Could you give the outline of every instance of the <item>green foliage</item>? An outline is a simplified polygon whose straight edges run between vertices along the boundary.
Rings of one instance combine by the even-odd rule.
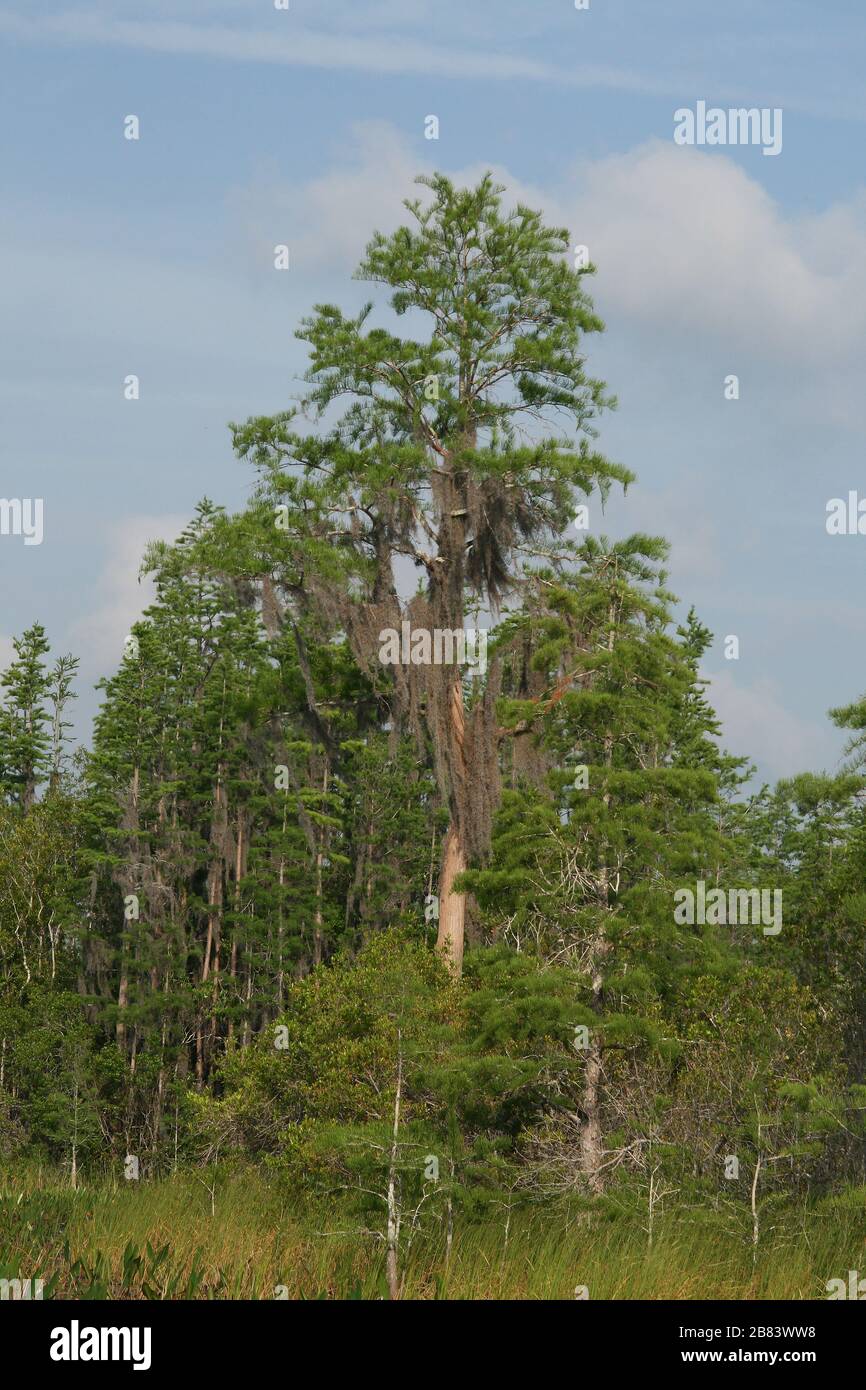
[[[208,1220],[248,1162],[271,1178],[263,1228],[282,1229],[284,1201],[298,1202],[315,1226],[297,1238],[308,1268],[291,1287],[302,1297],[463,1292],[460,1258],[484,1288],[563,1291],[575,1276],[568,1231],[585,1230],[600,1286],[622,1292],[625,1276],[608,1241],[647,1252],[638,1287],[662,1287],[665,1240],[680,1288],[693,1288],[677,1261],[717,1241],[734,1252],[721,1291],[816,1290],[811,1264],[785,1279],[758,1263],[776,1228],[806,1229],[814,1212],[832,1212],[845,1236],[859,1229],[866,1087],[864,701],[831,711],[852,736],[842,773],[805,773],[749,795],[747,759],[725,752],[700,668],[712,636],[693,609],[678,623],[662,537],[573,538],[574,503],[634,479],[594,447],[599,418],[614,400],[587,368],[586,345],[602,328],[563,231],[526,206],[508,210],[491,175],[466,190],[435,174],[408,208],[409,225],[371,240],[357,275],[385,293],[355,316],[319,304],[298,328],[309,349],[308,393],[298,407],[231,427],[235,451],[257,469],[255,495],[239,517],[204,499],[177,541],[150,545],[142,563],[156,590],[105,681],[90,749],[67,755],[76,658],[54,658],[39,622],[20,635],[0,684],[0,1153],[5,1167],[48,1164],[70,1191],[0,1203],[0,1266],[55,1259],[60,1288],[87,1297],[264,1296],[285,1251],[261,1256],[254,1279],[190,1240],[178,1254],[149,1223],[106,1251],[81,1238],[93,1211],[77,1189],[102,1177],[111,1202],[127,1211],[157,1188]],[[486,673],[381,665],[378,635],[407,616],[451,631],[471,614],[492,624]],[[783,931],[677,921],[673,895],[698,884],[782,892]],[[442,845],[458,845],[469,942],[461,979],[433,949]],[[514,1250],[548,1252],[553,1273],[510,1277]],[[322,1232],[348,1243],[334,1263],[310,1253]],[[694,1247],[671,1212],[675,1204],[701,1220]],[[126,1154],[140,1159],[142,1179],[117,1190]]]

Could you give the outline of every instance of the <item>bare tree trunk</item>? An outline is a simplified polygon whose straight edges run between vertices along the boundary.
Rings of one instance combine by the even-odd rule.
[[[71,1158],[71,1185],[73,1189],[77,1189],[77,1175],[78,1171],[77,1162],[78,1134],[79,1090],[79,1084],[76,1078],[74,1093],[74,1119]]]
[[[322,871],[326,838],[326,828],[322,826],[318,830],[315,864],[315,886],[316,902],[314,928],[313,959],[314,966],[321,964],[323,952],[323,914],[322,910],[323,890],[323,880]],[[329,769],[326,761],[323,777],[323,810],[325,809],[329,778]]]
[[[222,692],[223,707],[220,717],[217,764],[209,835],[210,859],[208,874],[208,918],[207,935],[202,967],[202,982],[208,981],[211,970],[211,961],[213,953],[212,1008],[209,1033],[210,1049],[214,1047],[216,1039],[216,1009],[219,987],[221,924],[224,902],[223,877],[227,848],[228,804],[224,786],[222,761],[225,709],[226,681],[223,677]],[[207,1065],[208,1041],[204,1033],[202,1014],[197,1021],[196,1040],[196,1086],[200,1091],[203,1087]]]
[[[278,1013],[282,1012],[284,995],[283,939],[284,935],[284,910],[283,893],[285,881],[285,855],[281,847],[279,863],[278,881],[279,889],[278,924],[277,936],[278,948],[277,995],[277,1009]],[[282,835],[281,846],[284,846],[287,821],[287,796],[284,794],[282,825]]]
[[[118,1012],[115,1033],[116,1042],[120,1052],[125,1054],[127,1038],[125,1014],[128,1003],[128,947],[124,936],[121,948],[121,958],[118,989]],[[130,832],[129,856],[133,865],[137,855],[135,835],[139,827],[139,804],[140,770],[137,765],[133,771],[130,793],[130,803],[127,820],[127,828]],[[121,890],[125,895],[134,891],[137,886],[135,870],[131,869],[128,884],[121,883]],[[124,934],[126,930],[124,917]]]
[[[452,812],[452,821],[444,838],[439,890],[439,924],[436,948],[442,951],[455,975],[461,975],[464,950],[465,920],[465,895],[454,891],[453,885],[456,877],[467,868],[465,848],[460,825]],[[459,675],[452,685],[449,696],[450,733],[458,762],[462,793],[465,782],[465,726],[462,681]]]
[[[122,949],[122,960],[118,990],[118,1012],[116,1024],[116,1042],[119,1051],[124,1055],[126,1048],[126,1037],[125,1012],[128,1005],[128,978],[126,960],[126,948],[125,943]]]
[[[398,1030],[398,1059],[391,1152],[390,1157],[387,1196],[387,1279],[390,1300],[398,1300],[400,1296],[398,1262],[400,1226],[400,1215],[397,1197],[397,1167],[400,1112],[402,1089],[402,1038]]]
[[[582,1102],[584,1118],[580,1139],[581,1165],[592,1193],[601,1194],[604,1184],[601,1168],[604,1153],[601,1114],[601,1094],[603,1078],[602,1044],[594,1028],[585,1068]],[[596,1017],[601,1014],[603,1002],[604,962],[612,947],[606,936],[604,921],[592,945],[590,957],[591,983],[591,1007]],[[605,914],[610,910],[610,892],[611,870],[606,862],[599,869],[598,898],[599,906]],[[608,730],[605,734],[603,749],[604,764],[608,770],[613,766],[613,734]],[[617,613],[612,603],[609,610],[608,651],[612,653],[614,649]],[[606,812],[610,806],[610,794],[606,787],[602,800]]]
[[[440,909],[437,946],[444,954],[455,974],[461,974],[464,949],[465,895],[453,892],[453,883],[458,874],[466,869],[465,855],[456,826],[451,825],[444,838],[442,865],[440,881]]]
[[[450,1160],[450,1174],[451,1182],[447,1202],[445,1263],[447,1271],[450,1263],[452,1253],[454,1225],[453,1218],[453,1197],[454,1175],[454,1162]]]
[[[762,1156],[759,1148],[751,1189],[751,1207],[753,1226],[753,1255],[756,1254],[759,1238],[759,1220],[757,1206],[757,1191],[760,1172],[762,1164]],[[758,1131],[758,1142],[760,1146],[760,1125]]]
[[[601,1170],[603,1155],[603,1142],[601,1118],[601,1091],[603,1078],[602,1047],[594,1031],[585,1064],[581,1107],[584,1117],[580,1132],[580,1156],[581,1166],[592,1192],[598,1194],[603,1191],[603,1180]],[[593,977],[593,1009],[600,1004],[602,979],[599,966],[595,966]]]
[[[241,895],[241,882],[246,870],[245,813],[243,807],[239,806],[236,818],[236,839],[233,898],[234,920],[232,931],[232,939],[229,974],[232,982],[232,1001],[234,1002],[238,968],[240,921],[242,900]],[[231,1017],[228,1022],[226,1043],[227,1050],[231,1050],[234,1040],[234,1022]]]

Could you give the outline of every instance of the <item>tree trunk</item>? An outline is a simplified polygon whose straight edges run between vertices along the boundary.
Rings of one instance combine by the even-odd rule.
[[[77,1189],[77,1180],[78,1168],[77,1161],[78,1139],[79,1084],[76,1078],[74,1092],[74,1121],[71,1156],[71,1185],[73,1189]]]
[[[580,1134],[580,1158],[582,1170],[593,1193],[600,1194],[603,1190],[601,1167],[604,1152],[601,1117],[601,1094],[603,1077],[602,1046],[594,1029],[586,1059],[581,1106],[584,1118]],[[602,962],[609,950],[609,943],[600,938],[595,944],[592,961],[592,1009],[597,1015],[601,1010],[603,985]]]
[[[314,967],[321,964],[323,956],[323,877],[322,873],[326,835],[326,830],[323,824],[317,831],[317,845],[315,861],[315,898],[316,902],[314,922],[313,963]],[[322,804],[323,814],[326,810],[329,775],[329,768],[326,760],[323,776],[323,799]]]
[[[128,946],[125,935],[126,931],[126,919],[124,915],[124,920],[118,990],[118,1012],[115,1031],[116,1044],[122,1055],[126,1052],[127,1034],[125,1018],[128,1001]],[[129,856],[129,864],[134,867],[137,856],[137,846],[135,836],[139,826],[140,767],[134,766],[130,790],[130,802],[126,820],[126,828],[130,833],[130,840],[127,852]],[[137,871],[131,866],[126,872],[127,882],[120,879],[121,892],[125,895],[133,893],[137,887]]]
[[[457,876],[467,868],[465,845],[460,825],[452,807],[452,819],[444,840],[440,878],[439,901],[439,925],[436,948],[442,951],[454,973],[459,976],[462,970],[465,922],[465,894],[454,893],[453,884]],[[460,799],[464,800],[465,778],[465,726],[462,681],[459,674],[451,686],[449,694],[449,731],[454,752]]]
[[[230,958],[229,974],[231,981],[231,997],[234,1004],[238,970],[240,919],[242,902],[241,891],[241,882],[246,872],[245,810],[239,806],[236,818],[236,836],[233,899],[234,921],[232,929],[232,940]],[[232,1050],[235,1030],[233,1019],[229,1017],[226,1042],[227,1050]]]
[[[444,840],[442,864],[440,879],[440,909],[437,948],[442,951],[455,974],[461,975],[464,949],[465,895],[453,892],[453,883],[458,874],[466,869],[465,854],[457,828],[453,823],[449,828]]]
[[[398,1029],[398,1060],[391,1150],[389,1168],[387,1198],[387,1278],[390,1301],[398,1300],[400,1295],[398,1261],[400,1225],[400,1214],[397,1196],[397,1164],[399,1148],[399,1130],[402,1089],[402,1039]]]
[[[603,1077],[602,1046],[597,1032],[594,1028],[585,1068],[582,1107],[585,1118],[580,1135],[580,1155],[582,1168],[592,1192],[598,1194],[602,1193],[604,1184],[601,1167],[604,1152],[601,1115],[601,1094]],[[604,984],[603,964],[612,947],[603,925],[592,945],[590,960],[592,999],[591,1004],[593,1012],[597,1017],[602,1013]],[[606,915],[610,910],[610,867],[605,863],[600,867],[598,890],[599,907]],[[615,605],[611,604],[608,615],[609,629],[607,647],[611,654],[614,649],[617,615]],[[613,759],[613,733],[607,729],[604,740],[603,753],[605,767],[611,770]],[[610,807],[610,795],[607,785],[602,800],[606,813]]]
[[[125,1054],[126,1048],[126,1028],[125,1019],[128,1002],[128,978],[126,960],[126,944],[122,948],[122,960],[118,990],[118,1011],[115,1032],[116,1045],[121,1054]]]

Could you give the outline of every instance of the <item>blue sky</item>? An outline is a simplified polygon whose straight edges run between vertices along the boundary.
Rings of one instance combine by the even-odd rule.
[[[287,13],[265,0],[106,0],[83,3],[0,2],[0,323],[0,407],[3,424],[0,496],[45,498],[45,539],[39,547],[0,535],[0,662],[12,636],[38,617],[57,648],[81,655],[81,720],[93,713],[92,681],[115,667],[128,626],[148,596],[135,577],[145,540],[176,534],[203,493],[233,509],[249,495],[252,472],[233,458],[225,422],[285,406],[305,365],[293,326],[316,300],[355,304],[365,292],[349,278],[371,231],[396,226],[415,174],[437,167],[466,180],[491,166],[512,194],[542,207],[588,246],[599,271],[592,290],[608,332],[592,346],[591,366],[620,398],[601,431],[605,451],[637,472],[638,486],[592,525],[611,534],[647,528],[672,540],[671,586],[717,634],[705,665],[731,750],[752,755],[767,778],[836,764],[842,743],[825,712],[866,689],[863,536],[826,535],[827,500],[866,488],[866,88],[866,11],[859,2],[595,0],[582,12],[569,0],[383,0],[293,0]],[[754,147],[686,148],[673,143],[674,110],[698,102],[783,109],[783,149],[775,158]],[[273,272],[275,243],[291,245],[292,271]],[[139,375],[141,400],[124,401],[123,379]],[[140,117],[140,141],[122,138],[127,114]],[[740,660],[724,660],[723,637],[740,637]],[[740,400],[724,400],[724,377],[739,375]],[[424,140],[424,118],[439,116],[440,140]]]

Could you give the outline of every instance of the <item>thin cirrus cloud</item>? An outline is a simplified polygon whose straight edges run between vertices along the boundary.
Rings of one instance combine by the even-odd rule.
[[[95,0],[88,10],[63,8],[35,13],[29,0],[14,11],[9,6],[0,16],[0,33],[28,42],[121,47],[158,54],[397,76],[415,75],[473,81],[525,81],[642,96],[692,100],[697,93],[748,105],[762,92],[762,101],[815,115],[861,121],[866,118],[857,58],[863,38],[855,16],[847,27],[840,19],[821,45],[808,21],[811,8],[769,3],[765,15],[755,16],[752,0],[738,0],[739,24],[729,3],[719,13],[699,16],[697,37],[684,45],[684,31],[691,33],[696,17],[692,0],[672,0],[640,10],[620,3],[577,14],[566,1],[547,6],[504,0],[468,6],[453,0],[383,0],[366,6],[335,0],[325,9],[308,0],[291,0],[290,12],[274,10],[267,0],[152,0],[143,19],[134,0]],[[731,83],[735,66],[742,79]],[[741,34],[733,50],[731,34]]]
[[[36,18],[10,14],[0,15],[0,31],[22,39],[130,47],[164,53],[297,66],[403,75],[418,74],[470,79],[556,81],[578,86],[617,87],[633,91],[656,92],[666,90],[664,85],[615,68],[583,66],[567,72],[545,62],[486,49],[476,51],[447,47],[436,43],[405,38],[395,34],[368,36],[358,33],[329,33],[295,25],[286,35],[270,29],[239,28],[223,25],[117,19],[97,12],[81,13],[68,12]]]

